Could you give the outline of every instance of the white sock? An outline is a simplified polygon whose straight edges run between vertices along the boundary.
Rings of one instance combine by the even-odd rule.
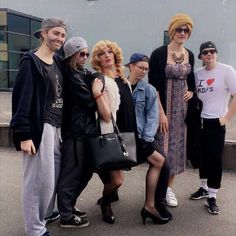
[[[208,191],[207,180],[208,179],[200,179],[200,188],[201,186],[204,190]]]
[[[216,199],[217,195],[217,193],[219,189],[210,188],[209,186],[208,190],[209,194],[209,198],[213,198],[212,197]]]

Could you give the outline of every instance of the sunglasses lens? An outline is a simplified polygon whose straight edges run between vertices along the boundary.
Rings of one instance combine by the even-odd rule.
[[[210,51],[210,54],[213,54],[217,51],[214,49],[210,49],[212,50],[205,50],[201,53],[204,55],[207,55]]]
[[[184,32],[185,34],[189,33],[189,29],[187,28],[176,28],[176,32],[179,33],[180,33]]]
[[[86,57],[84,56],[89,57],[90,54],[88,53],[82,52],[78,55],[80,55],[80,57]]]

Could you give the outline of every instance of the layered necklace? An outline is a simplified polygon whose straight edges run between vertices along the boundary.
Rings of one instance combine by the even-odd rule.
[[[174,51],[171,47],[170,45],[171,53],[172,51],[171,56],[173,60],[176,64],[180,64],[184,61],[185,57],[185,53],[182,51],[180,55],[178,57],[175,51],[174,53]]]
[[[171,56],[172,56],[173,61],[177,64],[181,64],[184,60],[184,56],[185,58],[184,53],[181,53],[179,57],[177,56],[175,52],[173,52]]]

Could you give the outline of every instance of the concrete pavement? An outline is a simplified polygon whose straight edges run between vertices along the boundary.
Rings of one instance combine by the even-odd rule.
[[[95,174],[87,187],[77,201],[77,206],[87,212],[89,220],[91,224],[88,228],[80,229],[60,229],[57,222],[47,226],[53,236],[65,236],[84,235],[88,236],[93,235],[99,236],[118,235],[139,236],[150,235],[173,236],[177,235],[192,236],[236,236],[236,172],[224,172],[222,186],[217,200],[221,211],[219,215],[215,216],[209,214],[204,205],[205,200],[192,201],[188,199],[189,194],[198,189],[198,173],[196,170],[188,169],[177,177],[174,187],[174,191],[179,201],[179,205],[176,209],[171,209],[174,217],[173,221],[165,225],[155,225],[150,222],[143,225],[141,220],[140,211],[143,205],[145,189],[145,175],[147,168],[145,164],[135,168],[129,172],[125,172],[125,182],[119,191],[120,201],[112,204],[116,219],[115,225],[108,225],[101,220],[101,213],[99,207],[95,204],[97,199],[101,195],[102,185],[96,174]],[[21,206],[21,192],[22,162],[21,153],[17,153],[13,148],[0,147],[0,236],[24,236],[24,230]]]

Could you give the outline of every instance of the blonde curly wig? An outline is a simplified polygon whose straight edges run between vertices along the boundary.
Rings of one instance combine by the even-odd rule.
[[[94,46],[92,50],[92,54],[90,62],[93,69],[97,71],[98,72],[102,73],[102,69],[100,65],[99,53],[105,49],[107,47],[111,49],[114,54],[115,60],[115,67],[116,71],[121,78],[121,79],[125,80],[123,63],[123,59],[122,50],[118,45],[116,42],[112,42],[108,40],[100,40],[102,41],[98,41]]]

